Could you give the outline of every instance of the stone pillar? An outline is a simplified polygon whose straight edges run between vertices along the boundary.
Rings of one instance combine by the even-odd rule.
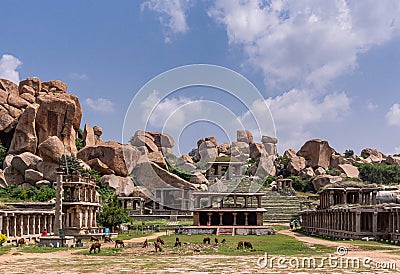
[[[38,225],[38,230],[37,234],[40,234],[41,232],[41,217],[43,216],[39,215],[38,216],[38,223],[37,221]]]
[[[362,212],[358,211],[356,213],[355,219],[356,217],[356,233],[360,233],[361,231],[361,213]]]
[[[211,226],[211,219],[212,213],[210,212],[207,213],[208,217],[208,222]]]
[[[58,173],[57,176],[56,196],[55,213],[54,231],[54,235],[59,237],[59,230],[63,228],[62,219],[62,202],[63,192],[62,181],[63,179],[61,173]]]
[[[248,212],[244,212],[245,218],[245,225],[248,226],[248,217],[249,213]]]
[[[93,223],[93,217],[94,213],[93,215],[94,208],[90,208],[89,211],[89,227],[95,227],[95,225]]]
[[[235,212],[231,213],[233,214],[233,225],[236,226],[237,224],[237,213]]]
[[[0,234],[4,234],[3,229],[3,216],[0,216]]]
[[[261,196],[257,196],[257,204],[258,208],[261,208],[262,207],[261,200]]]
[[[375,237],[377,234],[377,222],[378,212],[376,211],[374,211],[373,215],[372,224],[373,236]]]
[[[343,204],[347,204],[347,192],[345,191],[343,191]]]
[[[263,224],[263,214],[261,212],[257,212],[256,214],[257,218],[257,224],[258,226],[262,226]]]
[[[10,235],[10,227],[9,229],[10,225],[9,216],[7,215],[5,219],[6,220],[5,223],[6,227],[5,228],[6,231],[5,232],[8,239]]]
[[[219,198],[221,199],[220,202],[220,208],[223,208],[223,197]]]
[[[14,213],[13,220],[13,236],[17,236],[17,217]]]
[[[83,226],[83,213],[81,208],[78,208],[78,214],[79,226],[77,227],[82,228]]]
[[[93,210],[93,216],[94,214],[93,219],[93,224],[94,222],[93,226],[96,227],[97,227],[97,217],[95,207]]]
[[[247,208],[248,206],[248,196],[244,196],[245,204],[245,206],[243,207]]]
[[[377,201],[376,199],[377,193],[377,192],[375,189],[372,193],[372,204],[375,205],[376,205]]]
[[[219,214],[220,219],[219,224],[221,227],[223,224],[223,214],[221,211]]]
[[[237,205],[237,197],[235,194],[233,198],[234,198],[234,206],[236,209]]]
[[[199,226],[200,225],[200,221],[199,214],[198,212],[194,212],[193,214],[193,218],[194,224],[195,226]]]
[[[333,196],[334,192],[332,189],[330,192],[329,190],[329,206],[334,205],[334,200]]]
[[[360,188],[359,192],[359,196],[358,194],[359,200],[359,204],[362,204],[360,205],[364,204],[363,201],[363,196]]]
[[[88,217],[89,213],[88,215],[88,209],[85,209],[84,212],[84,227],[88,227],[88,219],[89,215]]]
[[[49,220],[49,228],[48,232],[51,233],[53,233],[54,229],[53,228],[53,215],[48,216],[50,217]]]
[[[25,215],[21,214],[19,216],[19,232],[22,237],[24,235],[23,224],[23,220],[24,216]]]

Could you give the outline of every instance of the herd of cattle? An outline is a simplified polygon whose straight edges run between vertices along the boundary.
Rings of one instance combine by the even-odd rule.
[[[91,255],[92,251],[95,253],[100,253],[101,246],[100,239],[94,236],[91,236],[90,240],[92,243],[90,246],[89,252]],[[104,237],[104,243],[108,243],[115,242],[115,248],[121,247],[125,247],[124,240],[117,240],[113,241],[111,237]],[[247,241],[239,241],[236,249],[249,249],[253,250],[253,246],[251,242]],[[156,241],[154,242],[155,252],[162,251],[162,247],[165,243],[161,237],[157,237]],[[206,236],[203,240],[203,244],[211,245],[211,238]],[[176,237],[174,247],[182,247],[182,244],[178,237]],[[25,240],[22,238],[18,240],[17,245],[18,246],[25,244]],[[142,248],[146,248],[150,245],[147,239],[143,243]],[[219,240],[216,236],[214,239],[215,245],[219,245]],[[194,247],[193,252],[200,252],[200,249],[198,247]],[[223,244],[226,242],[225,237],[220,243]],[[81,239],[77,239],[76,244],[81,243]]]
[[[90,255],[93,250],[95,254],[97,249],[98,252],[100,252],[101,244],[99,243],[99,239],[93,236],[91,238],[92,243],[89,251]],[[162,251],[162,247],[165,243],[163,239],[161,237],[157,237],[156,241],[154,242],[155,252]],[[251,242],[247,241],[239,241],[237,247],[237,249],[242,249],[244,248],[253,250],[253,246]],[[115,240],[115,248],[120,247],[125,247],[124,242],[121,240]],[[182,244],[178,237],[176,237],[174,247],[182,247]],[[211,238],[206,236],[203,240],[203,244],[206,244],[210,245],[211,243]],[[142,248],[146,248],[150,245],[147,239],[143,242]],[[113,242],[113,240],[109,237],[105,237],[104,240],[105,243]],[[216,245],[219,245],[219,241],[217,237],[216,238],[215,236],[214,241]],[[199,248],[196,247],[192,250],[195,252],[200,252]],[[225,243],[226,242],[225,238],[221,240],[221,244]]]

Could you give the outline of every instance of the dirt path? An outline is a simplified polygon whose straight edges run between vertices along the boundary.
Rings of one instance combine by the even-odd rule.
[[[386,261],[395,262],[400,268],[400,246],[388,245],[388,250],[373,250],[373,248],[370,250],[360,248],[357,244],[353,244],[345,243],[339,241],[335,242],[314,237],[310,237],[302,234],[296,233],[290,230],[282,230],[277,233],[293,237],[298,240],[304,242],[307,246],[318,245],[322,245],[335,248],[344,247],[348,252],[346,255],[350,257],[364,258],[368,258],[372,259],[377,262],[388,262]],[[365,242],[362,246],[367,246],[369,242]],[[390,253],[397,250],[399,253]]]
[[[5,260],[12,261],[27,259],[53,258],[65,258],[69,256],[82,256],[73,254],[82,250],[75,250],[73,249],[57,251],[49,253],[29,253],[23,252],[19,254],[17,247],[12,247],[8,253],[1,256],[1,258]],[[161,236],[165,235],[165,232],[160,232],[149,235],[128,240],[124,240],[124,244],[130,244],[141,243],[145,241],[145,239],[151,240]],[[102,243],[102,247],[114,247],[114,243]]]

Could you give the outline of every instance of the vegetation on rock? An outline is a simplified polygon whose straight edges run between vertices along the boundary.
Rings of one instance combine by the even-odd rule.
[[[358,168],[360,172],[360,178],[364,181],[378,184],[387,185],[400,184],[400,166],[394,165],[390,165],[383,163],[375,164],[365,163],[361,164],[355,163]]]
[[[71,175],[82,171],[83,169],[83,167],[81,165],[81,161],[77,158],[72,156],[64,155],[60,158],[59,164],[61,169],[64,175]]]
[[[56,191],[52,188],[45,185],[40,187],[39,189],[34,187],[26,189],[21,186],[11,185],[4,189],[0,188],[0,199],[5,201],[24,202],[46,202],[56,197]]]
[[[3,163],[5,158],[7,154],[7,149],[3,146],[1,142],[0,143],[0,169],[3,165]]]

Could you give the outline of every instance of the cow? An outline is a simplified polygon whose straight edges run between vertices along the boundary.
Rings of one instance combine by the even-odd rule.
[[[77,239],[75,243],[77,244],[81,244],[82,243],[82,239]]]
[[[26,243],[24,238],[20,238],[17,242],[17,247]]]
[[[111,242],[113,242],[112,238],[108,236],[107,235],[104,239],[104,243]]]
[[[182,243],[180,242],[178,237],[177,237],[175,242],[174,247],[181,247],[182,245]]]
[[[100,252],[101,244],[97,242],[95,243],[93,243],[90,248],[89,253],[90,253],[90,255],[93,250],[95,254],[96,253],[96,249],[98,250],[98,254]]]
[[[221,244],[226,242],[225,237],[221,242]]]
[[[159,244],[164,245],[164,241],[161,237],[157,237],[157,241],[156,239],[157,243],[161,243]]]
[[[203,240],[203,244],[207,244],[206,243],[210,244],[211,240],[209,237],[205,237]]]
[[[160,242],[154,242],[155,250],[156,253],[159,249],[160,253],[162,250]]]
[[[93,241],[98,242],[99,242],[99,239],[97,237],[93,236],[91,236],[90,239],[91,242],[95,242]]]
[[[215,238],[214,240],[216,245],[218,245],[219,241],[218,238]]]
[[[239,249],[243,248],[243,241],[239,241],[237,247],[237,249]]]
[[[115,248],[119,247],[117,246],[121,247],[125,247],[123,240],[115,240]]]
[[[148,241],[146,238],[143,244],[142,248],[147,248],[148,246]]]

